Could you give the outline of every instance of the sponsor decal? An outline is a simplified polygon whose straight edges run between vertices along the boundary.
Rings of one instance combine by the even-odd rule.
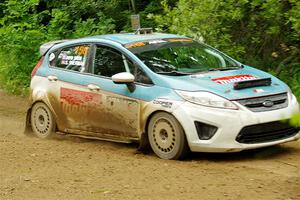
[[[156,104],[161,105],[163,107],[167,108],[171,108],[173,104],[172,102],[160,100],[154,100],[153,103]]]
[[[193,42],[193,40],[192,39],[184,38],[176,38],[178,39],[174,38],[176,39],[168,39],[169,42]]]
[[[128,44],[124,46],[129,49],[130,48],[134,48],[144,46],[146,45],[145,42],[135,42],[137,43]]]
[[[243,74],[241,75],[229,76],[225,77],[215,78],[211,80],[219,84],[226,84],[242,81],[253,80],[258,79],[255,76],[247,74]]]
[[[148,42],[150,44],[156,44],[168,42],[164,40],[153,40]]]
[[[102,95],[89,92],[87,92],[71,89],[65,88],[61,88],[60,93],[61,91],[60,99],[63,110],[66,112],[70,111],[70,110],[69,106],[72,106],[72,110],[76,109],[75,110],[79,111],[88,107],[95,107],[100,104],[102,103]]]
[[[265,91],[262,89],[254,89],[253,91],[256,93],[261,93]]]
[[[198,74],[194,75],[191,75],[191,78],[200,78],[207,77],[203,74]]]
[[[193,42],[193,40],[188,38],[176,38],[172,39],[159,39],[147,41],[131,43],[132,44],[126,44],[125,47],[129,49],[131,48],[135,48],[144,46],[148,45],[152,45],[164,43],[171,42]]]

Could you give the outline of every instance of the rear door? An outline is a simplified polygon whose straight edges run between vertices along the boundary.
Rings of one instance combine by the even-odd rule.
[[[94,106],[101,103],[101,95],[93,90],[91,90],[88,81],[90,74],[86,73],[89,60],[90,44],[77,44],[57,50],[49,54],[50,67],[48,79],[51,78],[52,86],[56,85],[55,90],[51,95],[50,101],[57,116],[58,127],[60,131],[72,133],[89,135],[90,133],[83,132],[91,130],[88,117]]]

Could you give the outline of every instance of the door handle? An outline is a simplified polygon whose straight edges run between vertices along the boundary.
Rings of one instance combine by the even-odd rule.
[[[92,84],[90,84],[87,86],[89,90],[94,91],[100,91],[100,87],[96,85]]]
[[[49,81],[57,81],[59,79],[55,76],[51,75],[47,77]]]

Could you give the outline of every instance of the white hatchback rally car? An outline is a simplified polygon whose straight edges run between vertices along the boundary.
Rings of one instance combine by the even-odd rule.
[[[219,51],[205,44],[197,42],[187,37],[169,34],[155,33],[142,33],[136,34],[132,33],[105,35],[66,41],[55,41],[42,45],[41,50],[42,58],[32,72],[30,106],[27,116],[27,125],[39,138],[49,138],[56,132],[84,137],[123,142],[139,142],[142,149],[149,144],[157,156],[164,159],[182,159],[189,150],[196,152],[230,152],[269,146],[299,139],[299,128],[282,122],[299,111],[299,106],[295,97],[288,86],[270,74],[242,64]]]

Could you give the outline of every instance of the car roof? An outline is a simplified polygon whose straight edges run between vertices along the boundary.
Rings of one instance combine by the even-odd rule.
[[[45,55],[49,50],[49,49],[53,47],[56,48],[64,47],[62,46],[67,45],[74,43],[72,42],[80,42],[88,40],[95,40],[99,39],[103,40],[107,40],[111,41],[116,42],[122,45],[133,43],[141,41],[157,40],[161,39],[182,38],[189,38],[187,37],[173,34],[159,33],[140,34],[130,33],[120,33],[118,34],[110,34],[94,36],[69,40],[65,40],[51,41],[41,45],[40,48],[40,52],[41,56]]]
[[[125,44],[137,42],[141,41],[156,40],[160,39],[177,38],[186,38],[188,37],[172,34],[158,33],[144,34],[126,33],[122,33],[118,34],[114,34],[102,35],[89,37],[87,38],[103,39],[110,40],[116,42],[117,42],[123,45]]]

